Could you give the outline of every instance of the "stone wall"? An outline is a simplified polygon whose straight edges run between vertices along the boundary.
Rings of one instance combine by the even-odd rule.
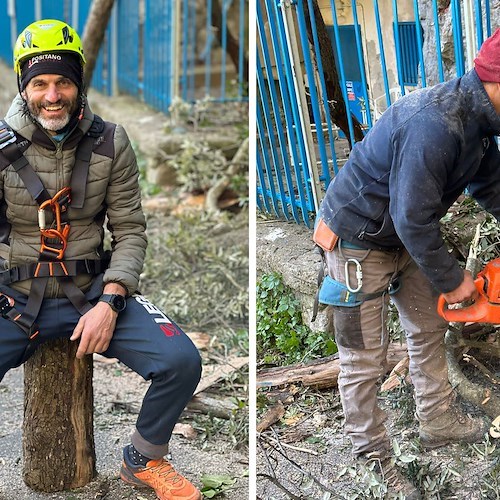
[[[315,322],[311,322],[314,300],[317,290],[317,279],[321,258],[315,250],[315,246],[312,240],[312,230],[296,224],[279,221],[258,221],[256,229],[256,257],[258,274],[276,272],[283,276],[284,283],[291,288],[295,296],[301,301],[304,324],[308,325],[313,331],[332,331],[330,319],[325,310],[320,311]]]

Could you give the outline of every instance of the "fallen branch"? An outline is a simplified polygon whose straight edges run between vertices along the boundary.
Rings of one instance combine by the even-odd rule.
[[[288,456],[287,455],[283,448],[283,443],[279,440],[279,436],[275,433],[276,443],[277,448],[272,444],[268,442],[270,449],[278,453],[281,457],[285,459],[288,464],[299,472],[304,476],[307,477],[314,483],[323,491],[336,495],[337,492],[329,488],[316,478],[313,474],[306,470],[300,465]],[[261,440],[261,436],[259,436],[258,441],[261,449],[263,453],[267,456],[267,452],[262,445]],[[272,469],[273,474],[275,469]]]
[[[207,210],[216,212],[219,210],[218,203],[219,199],[224,191],[230,186],[232,178],[242,170],[242,166],[248,166],[249,139],[247,137],[241,144],[232,161],[228,166],[227,170],[222,177],[211,187],[209,189],[206,194],[205,206]]]
[[[269,481],[281,490],[287,495],[287,497],[293,500],[302,500],[303,498],[304,497],[295,495],[282,484],[280,483],[276,477],[273,477],[267,474],[259,473],[258,472],[257,476],[268,480]]]
[[[221,399],[207,396],[203,394],[198,394],[191,399],[187,406],[188,410],[199,412],[217,417],[217,418],[230,419],[234,411],[238,410],[238,405],[227,398]]]
[[[293,446],[283,442],[279,442],[280,446],[297,451],[306,453],[311,454],[316,456],[319,454],[316,451],[304,448]],[[261,434],[260,437],[278,444],[278,440],[275,439],[270,436],[266,436],[265,434]]]
[[[409,379],[409,356],[405,356],[393,369],[390,374],[389,377],[385,380],[380,389],[382,392],[391,390],[401,385],[403,381]]]
[[[223,365],[215,365],[205,366],[203,369],[203,376],[194,393],[196,395],[223,379],[227,378],[232,374],[248,364],[248,357],[230,356]]]
[[[277,422],[282,418],[285,413],[285,408],[282,402],[279,401],[269,409],[264,415],[256,427],[256,432],[262,432],[272,425]]]
[[[464,353],[463,357],[464,361],[474,366],[480,371],[488,378],[490,382],[497,385],[500,384],[500,379],[493,374],[489,369],[476,359],[472,356]]]
[[[257,375],[256,384],[258,388],[262,388],[295,383],[301,383],[306,386],[310,386],[319,389],[331,388],[336,386],[340,369],[337,355],[327,357],[315,360],[307,363],[303,363],[282,367],[272,368],[260,371]],[[407,355],[406,344],[390,344],[387,357],[386,370],[389,371],[400,361]]]

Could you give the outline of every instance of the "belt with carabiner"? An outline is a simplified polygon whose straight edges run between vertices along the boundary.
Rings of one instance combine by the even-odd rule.
[[[393,276],[387,288],[377,291],[369,293],[362,292],[363,278],[362,263],[366,258],[371,250],[360,247],[343,240],[339,239],[335,246],[338,247],[339,254],[345,261],[344,267],[345,279],[346,296],[349,296],[351,305],[380,297],[387,293],[391,295],[397,292],[400,286],[400,278],[399,274]],[[318,275],[318,290],[316,294],[311,321],[314,322],[317,316],[320,300],[320,295],[326,274],[327,267],[324,249],[317,244],[317,248],[321,256],[321,260],[320,269]],[[360,250],[365,250],[365,253],[359,258],[347,258],[343,253],[342,248]],[[355,266],[356,285],[354,288],[350,281],[349,270],[350,266]],[[341,300],[334,305],[344,306],[348,304]],[[325,302],[321,301],[321,303],[332,304],[332,302]]]
[[[345,270],[345,284],[348,290],[352,293],[356,293],[360,291],[362,287],[363,274],[361,265],[370,252],[370,249],[364,249],[343,240],[339,240],[338,247],[340,256],[345,259],[344,272]],[[349,248],[359,250],[365,250],[364,255],[358,259],[356,258],[346,258],[343,253],[342,248]],[[355,265],[356,286],[351,286],[349,272],[349,267]]]

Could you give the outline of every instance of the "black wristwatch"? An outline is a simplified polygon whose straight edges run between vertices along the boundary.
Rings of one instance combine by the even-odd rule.
[[[122,311],[126,308],[126,298],[119,294],[104,294],[100,296],[99,302],[105,302],[111,306],[112,310],[118,313]]]

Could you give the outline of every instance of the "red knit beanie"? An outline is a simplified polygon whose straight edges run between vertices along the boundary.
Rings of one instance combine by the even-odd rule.
[[[476,72],[481,80],[484,82],[500,82],[500,28],[498,28],[493,35],[484,41],[474,61],[474,65]]]

